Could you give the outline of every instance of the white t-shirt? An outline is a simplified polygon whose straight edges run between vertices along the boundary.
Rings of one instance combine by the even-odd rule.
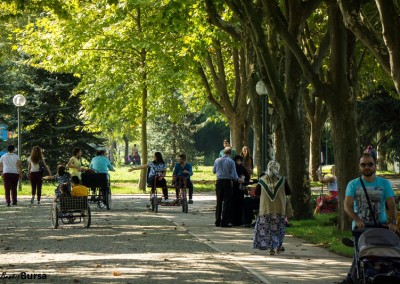
[[[39,172],[40,170],[40,168],[39,163],[34,163],[31,161],[31,157],[29,157],[27,161],[29,162],[31,166],[30,171],[31,172]]]
[[[7,153],[0,157],[0,161],[3,165],[3,173],[12,173],[16,174],[20,173],[18,171],[17,163],[20,159],[18,155],[14,153]]]

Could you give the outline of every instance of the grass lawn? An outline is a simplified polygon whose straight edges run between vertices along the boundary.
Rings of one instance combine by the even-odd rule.
[[[287,234],[302,238],[309,242],[326,248],[334,252],[347,256],[352,256],[353,249],[344,246],[341,242],[342,237],[351,237],[351,232],[342,232],[338,231],[333,221],[336,217],[336,214],[316,214],[313,219],[307,220],[290,220],[291,226],[287,228]],[[117,168],[115,172],[110,172],[111,186],[113,194],[133,194],[144,193],[138,187],[138,183],[140,175],[140,171],[128,172],[129,166],[122,166]],[[192,178],[195,192],[214,192],[215,175],[212,175],[212,166],[201,166],[194,169],[194,173]],[[46,181],[43,186],[42,195],[48,197],[54,196],[54,192],[55,186],[50,182]],[[22,191],[17,192],[20,195],[31,195],[30,185],[28,180],[23,181]],[[1,205],[4,205],[4,191],[2,183],[2,179],[0,179],[0,195]],[[322,183],[314,182],[310,185],[314,187],[320,187]],[[317,197],[318,192],[314,192],[313,200]],[[167,172],[167,176],[172,174],[172,172]],[[148,189],[146,192],[149,193]]]
[[[140,170],[131,172],[128,172],[129,166],[123,166],[116,168],[116,172],[110,172],[111,187],[113,194],[133,194],[144,193],[138,188],[138,184],[140,176]],[[192,178],[196,192],[206,192],[214,190],[215,177],[212,173],[212,167],[201,166],[196,169],[193,169],[194,173]],[[44,181],[42,191],[42,195],[48,197],[54,196],[55,185],[50,181]],[[26,195],[30,196],[31,194],[30,184],[28,180],[24,180],[22,183],[22,191],[18,191],[18,195]],[[0,179],[0,196],[4,196],[4,191],[2,179]],[[167,172],[167,176],[171,176],[173,172]],[[149,192],[146,188],[147,192]]]

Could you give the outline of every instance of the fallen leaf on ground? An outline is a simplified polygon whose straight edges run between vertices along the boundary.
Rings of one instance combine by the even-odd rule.
[[[121,272],[115,271],[112,272],[113,276],[121,276],[122,275]]]

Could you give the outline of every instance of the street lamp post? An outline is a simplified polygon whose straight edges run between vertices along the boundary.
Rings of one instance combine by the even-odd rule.
[[[256,85],[256,90],[257,94],[261,96],[262,104],[262,130],[261,145],[262,143],[261,150],[261,161],[262,171],[266,171],[267,147],[268,123],[267,119],[268,93],[267,89],[264,83],[260,80]]]
[[[17,108],[17,112],[18,130],[18,145],[17,152],[21,159],[21,135],[20,116],[20,108],[25,105],[26,101],[26,98],[22,95],[18,94],[13,97],[13,102],[14,104]],[[18,186],[19,190],[22,190],[22,185],[20,180]]]

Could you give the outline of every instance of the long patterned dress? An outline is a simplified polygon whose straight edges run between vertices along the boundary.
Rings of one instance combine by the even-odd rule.
[[[259,183],[261,187],[260,206],[260,211],[256,223],[254,231],[253,248],[262,250],[266,250],[268,249],[273,252],[282,247],[285,233],[286,204],[287,200],[285,192],[285,177],[271,178],[267,176],[263,176],[260,180]]]

